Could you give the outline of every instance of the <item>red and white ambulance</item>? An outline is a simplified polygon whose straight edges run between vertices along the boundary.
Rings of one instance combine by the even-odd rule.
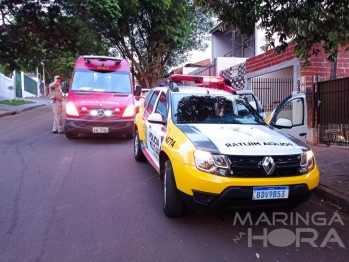
[[[112,57],[100,56],[80,56],[75,65],[69,90],[66,107],[65,130],[65,134],[68,139],[74,139],[81,133],[110,133],[125,134],[127,138],[132,139],[134,135],[134,117],[135,119],[134,93],[131,74],[129,65],[126,59],[120,59]]]

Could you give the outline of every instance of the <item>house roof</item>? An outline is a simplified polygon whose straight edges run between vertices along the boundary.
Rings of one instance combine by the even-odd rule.
[[[211,59],[207,59],[194,63],[189,63],[184,66],[185,67],[203,67],[210,66],[211,64]]]
[[[183,72],[183,68],[181,67],[179,68],[177,68],[172,70],[174,74],[182,74]]]
[[[189,63],[183,66],[186,67],[206,67],[211,66],[211,59],[207,59],[194,63]],[[183,74],[183,67],[181,67],[179,68],[173,69],[171,72],[171,73],[176,74]]]
[[[220,30],[220,27],[222,23],[219,23],[211,29],[209,33],[212,34],[217,31]]]

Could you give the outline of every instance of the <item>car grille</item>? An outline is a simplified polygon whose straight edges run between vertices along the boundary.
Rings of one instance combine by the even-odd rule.
[[[283,177],[303,175],[299,172],[301,156],[299,155],[284,155],[282,156],[271,156],[276,164],[276,168],[272,174],[267,176],[261,164],[265,156],[228,156],[231,162],[231,171],[233,171],[231,177],[248,178],[254,178],[277,177]]]
[[[113,111],[113,109],[107,108],[90,108],[86,111],[82,111],[80,108],[79,112],[80,116],[85,119],[115,119],[119,118],[121,113]],[[100,117],[96,116],[91,116],[90,113],[91,110],[103,110],[103,114],[104,112],[104,111],[108,110],[112,111],[112,115],[110,116],[104,116]]]

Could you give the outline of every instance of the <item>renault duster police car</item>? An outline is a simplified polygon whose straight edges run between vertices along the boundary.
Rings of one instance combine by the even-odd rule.
[[[306,116],[305,98],[303,94],[291,95],[277,107],[269,118],[269,125],[251,105],[244,95],[238,95],[235,91],[227,92],[222,78],[172,75],[169,87],[159,87],[152,89],[141,106],[135,120],[134,155],[137,161],[148,160],[159,174],[164,186],[163,210],[166,215],[172,217],[182,215],[186,204],[191,210],[206,211],[244,207],[285,206],[293,208],[307,200],[319,184],[319,171],[312,152],[308,146],[295,137],[280,131],[281,130],[295,134],[294,129],[303,138]],[[191,79],[198,86],[178,86],[175,82],[183,82]]]

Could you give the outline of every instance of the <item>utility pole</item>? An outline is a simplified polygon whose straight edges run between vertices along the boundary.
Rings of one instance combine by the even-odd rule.
[[[39,97],[40,93],[40,81],[39,76],[38,67],[36,68],[37,82],[37,97]]]
[[[42,62],[43,68],[43,72],[42,76],[43,76],[44,89],[43,93],[45,97],[46,96],[48,95],[47,92],[45,80],[45,73],[44,62]]]

